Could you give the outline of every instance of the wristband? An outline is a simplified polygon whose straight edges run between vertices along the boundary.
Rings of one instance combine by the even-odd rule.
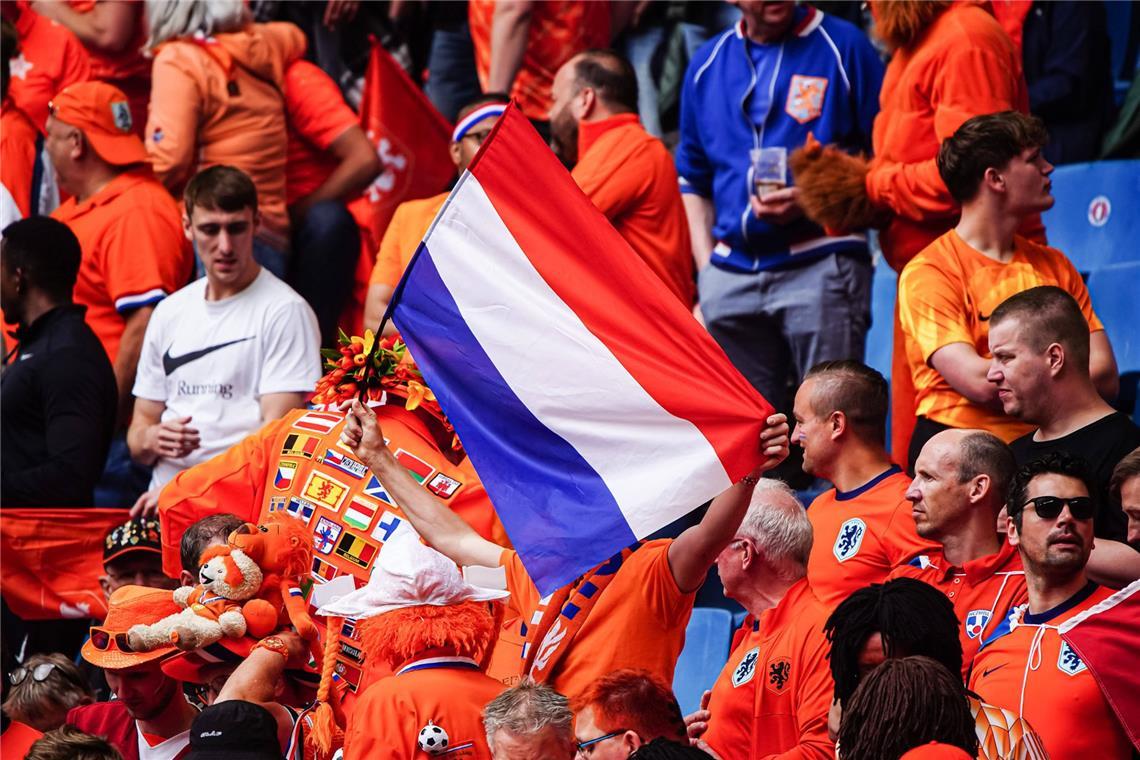
[[[741,478],[740,482],[744,483],[750,486],[756,486],[760,480],[758,478],[751,475],[746,475]]]
[[[252,647],[251,652],[260,648],[279,654],[287,661],[290,659],[290,652],[288,646],[280,637],[274,636],[270,636],[260,640]]]

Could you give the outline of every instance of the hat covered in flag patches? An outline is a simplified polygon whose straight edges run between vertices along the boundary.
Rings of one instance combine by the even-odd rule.
[[[178,650],[173,646],[162,646],[147,652],[134,652],[129,649],[126,642],[126,634],[132,626],[139,624],[152,624],[169,615],[177,614],[182,608],[173,601],[171,591],[127,584],[110,595],[107,615],[102,625],[91,626],[89,639],[82,645],[81,654],[86,661],[99,668],[110,670],[119,670],[139,666],[168,656]]]
[[[106,537],[104,543],[103,560],[104,566],[132,552],[148,552],[161,555],[161,537],[159,521],[153,518],[136,518],[127,521],[113,529]]]

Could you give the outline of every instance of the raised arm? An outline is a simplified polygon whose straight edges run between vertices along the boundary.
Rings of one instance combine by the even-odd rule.
[[[684,592],[695,591],[704,581],[708,571],[718,555],[733,539],[748,508],[757,478],[764,472],[778,465],[789,453],[789,429],[785,415],[777,414],[768,418],[761,434],[760,448],[764,459],[751,474],[722,493],[714,499],[701,522],[685,531],[670,544],[668,551],[669,565],[678,586]]]
[[[503,548],[483,538],[443,503],[419,485],[396,459],[384,444],[384,436],[374,412],[358,400],[354,400],[348,409],[342,439],[381,482],[393,497],[418,533],[435,549],[460,565],[498,566]]]

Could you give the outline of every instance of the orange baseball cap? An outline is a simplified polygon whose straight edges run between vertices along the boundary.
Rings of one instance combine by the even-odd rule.
[[[900,760],[972,760],[970,755],[958,747],[942,743],[931,742],[927,744],[910,750],[901,756]]]
[[[178,651],[173,645],[158,648],[149,652],[138,652],[128,651],[120,647],[121,640],[133,625],[140,624],[152,624],[169,615],[179,613],[182,608],[174,602],[172,592],[140,586],[128,585],[113,591],[108,603],[108,613],[102,626],[92,626],[88,640],[83,644],[81,654],[86,661],[102,669],[119,670],[139,666],[167,656]]]
[[[96,153],[105,161],[113,165],[125,165],[148,161],[148,155],[141,139],[132,131],[133,125],[128,99],[121,90],[104,82],[90,81],[71,85],[55,96],[49,104],[49,114],[60,121],[82,130]]]

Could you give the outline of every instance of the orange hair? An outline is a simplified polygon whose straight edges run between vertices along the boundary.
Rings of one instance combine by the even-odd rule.
[[[483,602],[469,601],[450,606],[420,605],[398,609],[359,622],[358,628],[362,645],[369,657],[382,657],[394,668],[411,659],[418,653],[433,648],[451,648],[460,656],[480,660],[493,644],[497,630],[496,617]]]

